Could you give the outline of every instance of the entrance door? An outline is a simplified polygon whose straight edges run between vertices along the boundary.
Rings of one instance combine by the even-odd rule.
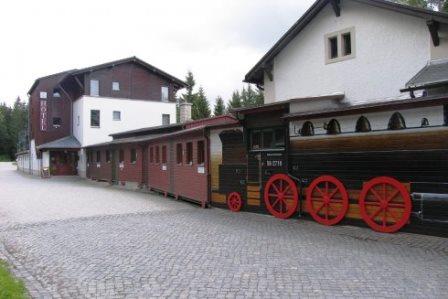
[[[146,145],[142,146],[142,167],[141,186],[146,186],[147,188],[148,184],[148,147],[149,146]]]
[[[50,169],[51,175],[77,175],[77,163],[78,155],[76,151],[69,151],[50,151]]]

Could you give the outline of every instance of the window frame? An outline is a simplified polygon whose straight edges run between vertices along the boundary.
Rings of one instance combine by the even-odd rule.
[[[130,159],[129,157],[130,164],[136,164],[137,160],[137,150],[135,148],[131,148],[130,151]]]
[[[329,64],[343,61],[352,59],[356,57],[356,34],[355,27],[350,27],[341,30],[326,34],[325,34],[324,38],[325,58],[325,64]],[[336,38],[337,42],[337,56],[333,58],[331,56],[331,44],[330,40]],[[346,49],[344,41],[344,36],[350,35],[350,54],[346,54]]]
[[[182,165],[183,163],[183,144],[181,143],[177,143],[176,146],[176,161],[177,165]]]
[[[156,164],[160,164],[160,148],[157,144],[157,146],[155,146],[155,162]]]
[[[96,163],[101,163],[101,150],[97,150],[96,153]]]
[[[167,147],[166,145],[162,145],[161,150],[161,164],[167,164]]]
[[[89,95],[93,97],[99,97],[100,95],[100,81],[97,79],[90,79],[89,84]],[[92,85],[95,81],[97,84],[97,92],[95,93],[93,93]]]
[[[112,84],[112,91],[120,91],[120,82],[118,81],[113,81]]]
[[[149,161],[150,163],[154,163],[154,148],[152,145],[149,149]]]
[[[203,140],[198,140],[196,143],[197,149],[196,153],[197,159],[197,164],[200,165],[205,165],[205,141]]]
[[[105,153],[105,155],[106,163],[110,163],[111,161],[111,154],[110,150],[106,150]]]
[[[169,125],[171,120],[170,119],[170,114],[162,114],[162,125]],[[168,123],[165,123],[164,121],[164,117],[167,117],[168,119]]]
[[[101,124],[100,118],[101,120],[101,114],[99,109],[91,109],[90,112],[90,127],[93,128],[100,128]],[[93,122],[93,112],[98,112],[98,125],[94,125]]]
[[[169,102],[169,86],[161,86],[161,102]],[[166,100],[164,96],[165,94],[165,89],[166,91]]]
[[[53,117],[52,120],[52,125],[54,128],[58,128],[62,126],[62,118],[60,117]],[[58,119],[60,120],[58,124],[55,124],[55,120],[56,120]]]
[[[115,121],[121,121],[121,111],[115,110],[114,109],[113,114],[112,120]],[[118,119],[115,117],[116,113],[118,113],[118,117],[119,115]]]
[[[118,159],[120,164],[123,163],[124,163],[125,159],[125,154],[123,149],[119,149],[119,159]]]
[[[287,138],[286,129],[280,126],[275,127],[270,127],[253,129],[248,132],[250,141],[249,146],[249,150],[252,151],[275,150],[284,150],[286,147]],[[260,147],[258,148],[254,148],[254,135],[255,133],[260,135],[259,139]],[[265,136],[270,133],[271,139],[270,146],[265,146],[265,140],[264,142]],[[282,130],[283,142],[277,142],[277,132]]]
[[[193,146],[193,142],[187,142],[186,144],[186,148],[185,161],[186,165],[193,165],[193,150],[194,152]]]

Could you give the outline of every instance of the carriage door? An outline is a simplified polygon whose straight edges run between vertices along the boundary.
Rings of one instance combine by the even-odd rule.
[[[112,184],[117,184],[118,180],[117,179],[117,170],[118,166],[117,151],[116,149],[112,149],[111,152],[111,180]]]
[[[287,161],[285,153],[286,148],[285,145],[286,128],[282,127],[272,127],[274,128],[252,129],[249,134],[250,146],[248,158],[248,198],[253,200],[258,199],[258,204],[261,209],[265,210],[263,191],[266,183],[274,174],[281,173],[287,174]]]

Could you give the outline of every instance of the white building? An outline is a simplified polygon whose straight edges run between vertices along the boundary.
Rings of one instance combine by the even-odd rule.
[[[129,58],[78,70],[71,70],[37,79],[29,91],[30,122],[30,149],[18,155],[18,169],[37,175],[48,173],[52,175],[77,175],[85,176],[86,160],[84,147],[94,144],[112,140],[111,134],[124,131],[174,123],[176,119],[175,93],[186,86],[184,82],[135,57]]]

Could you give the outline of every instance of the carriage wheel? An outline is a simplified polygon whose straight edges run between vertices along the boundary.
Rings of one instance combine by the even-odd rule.
[[[365,222],[374,230],[379,232],[390,233],[395,232],[402,228],[409,220],[412,207],[410,196],[404,185],[395,179],[388,177],[378,177],[371,180],[365,184],[361,193],[359,200],[361,214]]]
[[[344,218],[349,206],[349,198],[345,187],[337,178],[327,175],[319,177],[312,181],[312,182],[307,189],[306,201],[308,211],[315,221],[321,224],[330,226],[339,223]]]
[[[297,211],[298,203],[298,191],[296,185],[293,180],[284,174],[276,174],[271,177],[268,181],[265,186],[264,193],[264,198],[266,207],[271,214],[277,218],[286,219],[290,217]]]
[[[228,207],[231,211],[236,212],[240,211],[242,207],[242,200],[240,194],[236,192],[234,192],[228,195],[227,203]]]

